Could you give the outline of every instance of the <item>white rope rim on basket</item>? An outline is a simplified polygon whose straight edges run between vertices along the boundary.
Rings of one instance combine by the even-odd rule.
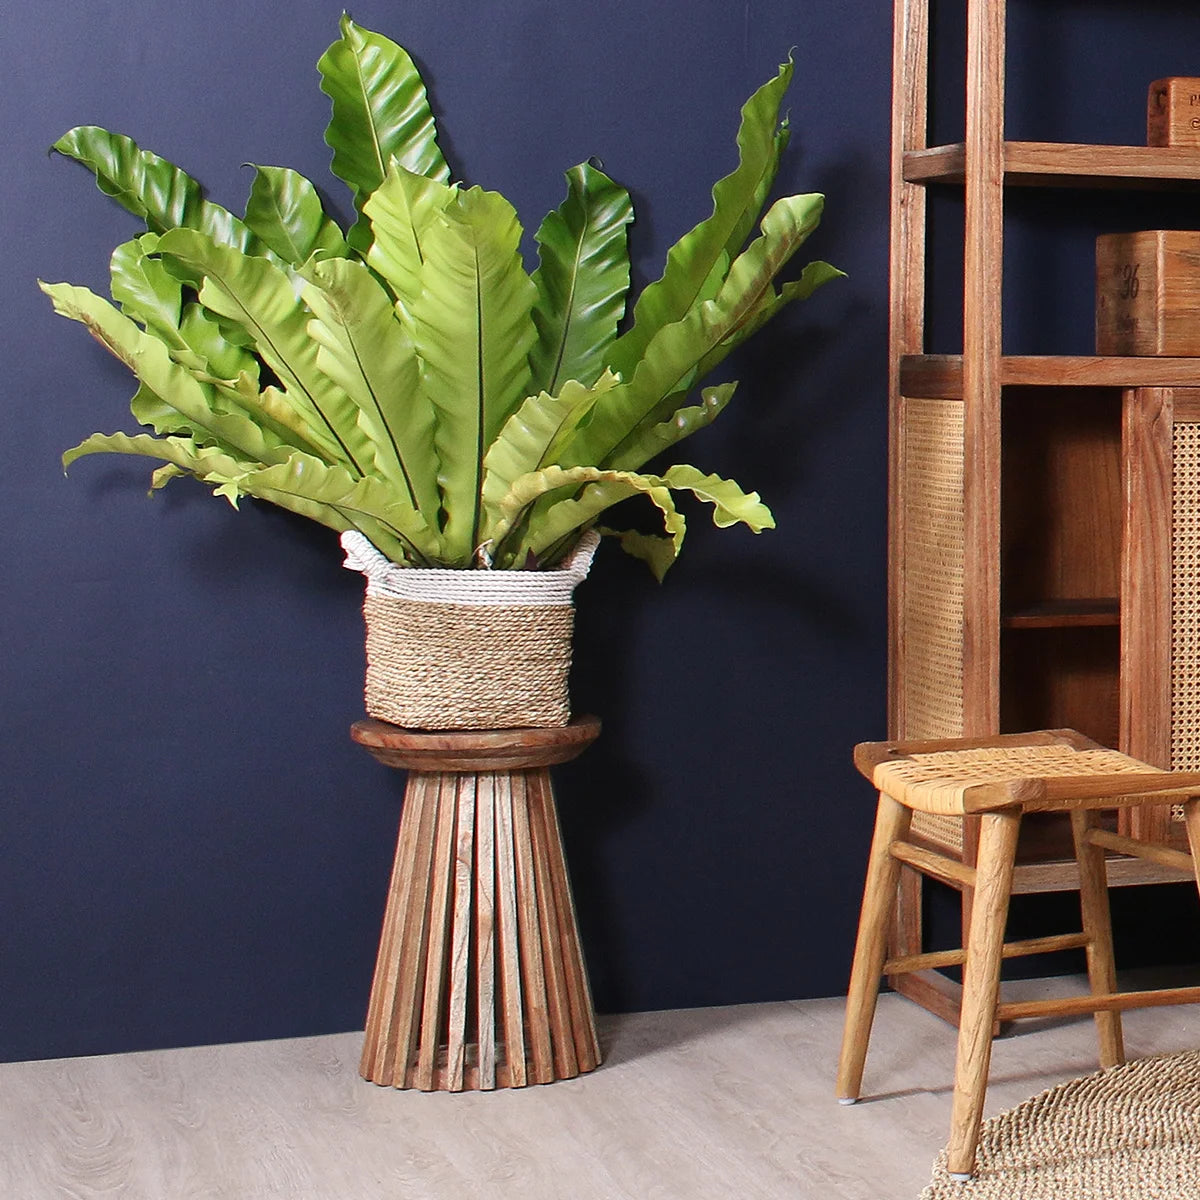
[[[346,555],[345,567],[365,574],[367,596],[390,597],[418,602],[483,606],[518,605],[571,605],[573,590],[586,576],[601,536],[591,529],[583,534],[573,551],[560,565],[545,571],[427,568],[405,567],[388,560],[360,531],[346,531],[341,534],[341,544]]]

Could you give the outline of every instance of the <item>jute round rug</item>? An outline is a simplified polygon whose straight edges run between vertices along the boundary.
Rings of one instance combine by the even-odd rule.
[[[968,1182],[953,1181],[946,1172],[944,1150],[933,1168],[933,1178],[919,1200],[1196,1200],[1200,1195],[1200,1051],[1142,1059],[1062,1084],[984,1122],[979,1143],[975,1176]]]

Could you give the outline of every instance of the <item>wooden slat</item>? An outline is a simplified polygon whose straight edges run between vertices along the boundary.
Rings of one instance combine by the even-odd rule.
[[[496,1086],[496,1000],[495,897],[496,862],[495,851],[495,801],[498,777],[492,772],[481,772],[476,777],[474,887],[474,942],[475,952],[474,975],[476,1011],[477,1055],[480,1090],[490,1090]]]
[[[1171,704],[1172,504],[1174,393],[1169,389],[1127,389],[1123,399],[1124,486],[1125,498],[1122,603],[1127,615],[1121,631],[1120,746],[1126,753],[1165,770],[1171,767]],[[1166,841],[1170,810],[1157,806],[1122,809],[1120,831],[1145,841]]]
[[[904,842],[897,842],[891,846],[891,855],[900,861],[953,886],[961,888],[974,888],[976,875],[974,868],[944,855]]]
[[[523,780],[523,776],[508,778],[505,786],[496,790],[495,801],[497,942],[499,949],[499,987],[506,1062],[509,1076],[509,1086],[526,1086],[527,1078],[519,938],[516,859],[514,839],[514,785],[517,779]]]
[[[1200,182],[1200,159],[1190,147],[1113,146],[1073,143],[1010,141],[1003,146],[1004,179],[1008,185],[1033,186],[1190,187]],[[960,143],[914,150],[904,156],[904,177],[911,182],[963,182],[966,157],[965,146]]]
[[[518,902],[517,911],[522,985],[526,1014],[531,1082],[547,1083],[555,1077],[552,1045],[549,1028],[546,975],[539,919],[540,887],[536,876],[526,775],[522,773],[513,779],[514,843],[517,875],[516,892]]]
[[[1200,358],[1009,355],[1002,358],[1000,364],[1000,382],[1004,386],[1089,387],[1195,387],[1200,384]],[[934,399],[962,400],[964,395],[962,355],[909,355],[901,363],[901,388],[906,396]]]
[[[889,336],[889,444],[888,569],[889,581],[888,730],[893,737],[908,733],[901,683],[904,657],[903,561],[905,510],[898,498],[904,494],[903,427],[903,400],[900,385],[901,356],[924,351],[926,215],[925,188],[904,182],[903,174],[904,153],[925,147],[927,134],[927,72],[929,32],[928,0],[897,0],[893,27],[892,146]]]
[[[961,1007],[961,985],[934,970],[923,970],[896,976],[888,981],[892,988],[950,1025],[958,1026]]]
[[[1023,1019],[1032,1017],[1077,1015],[1102,1011],[1122,1011],[1150,1007],[1198,1003],[1200,999],[1200,986],[1121,992],[1105,996],[1082,995],[1074,997],[1003,1003],[998,1007],[998,1016],[1001,1021]]]
[[[432,852],[432,832],[439,802],[437,785],[435,781],[427,785],[418,783],[411,798],[406,792],[406,806],[416,797],[418,801],[410,861],[411,872],[400,900],[393,965],[388,972],[388,1007],[384,1014],[382,1026],[383,1050],[375,1081],[395,1085],[404,1082],[418,1032],[416,996],[422,987],[426,957],[428,885]]]
[[[553,864],[547,837],[544,811],[544,795],[536,772],[527,772],[529,811],[529,827],[535,868],[539,878],[545,884],[537,890],[537,919],[541,937],[548,1022],[555,1071],[557,1078],[568,1078],[580,1072],[571,1028],[570,1003],[564,961],[564,951],[556,909],[556,896],[552,881]]]
[[[1004,959],[1082,948],[1089,941],[1085,933],[1071,933],[1005,943],[1001,952]],[[958,948],[889,959],[884,967],[885,973],[903,974],[918,971],[960,965],[966,960],[966,949]]]
[[[1147,843],[1131,837],[1119,835],[1102,829],[1091,829],[1088,833],[1088,841],[1097,846],[1123,854],[1138,857],[1190,876],[1193,871],[1192,859],[1190,854],[1159,844]]]
[[[1053,859],[1019,864],[1014,873],[1013,894],[1037,894],[1053,892],[1077,891],[1079,887],[1078,865],[1072,860]],[[1178,872],[1140,859],[1124,857],[1107,859],[1108,888],[1180,882]]]
[[[579,1071],[590,1071],[600,1064],[601,1055],[593,1014],[594,1010],[580,944],[576,911],[570,886],[559,821],[548,772],[531,773],[530,784],[541,792],[540,807],[545,828],[547,856],[550,867],[550,882],[554,897],[554,908],[558,923],[572,1035]]]
[[[452,778],[440,777],[441,795],[434,838],[427,950],[427,967],[422,1002],[421,1025],[417,1061],[409,1084],[427,1092],[436,1086],[440,1050],[443,1040],[445,985],[448,974],[449,943],[452,920],[453,877],[457,819],[456,790]]]
[[[1004,615],[1002,622],[1004,629],[1027,629],[1072,628],[1118,626],[1120,622],[1119,600],[1115,597],[1047,600]]]
[[[969,167],[965,184],[963,333],[964,465],[964,573],[965,577],[963,735],[972,736],[994,733],[999,729],[1001,484],[1000,470],[1002,257],[1003,235],[1004,71],[1005,32],[1004,6],[991,0],[969,0],[967,12],[967,97],[965,155]]]
[[[470,949],[474,863],[473,847],[476,794],[476,776],[465,774],[456,777],[458,799],[453,892],[454,898],[449,969],[449,1010],[446,1034],[447,1048],[446,1089],[453,1091],[463,1090],[465,1083],[467,1032],[467,1003],[469,991]]]
[[[420,798],[413,794],[416,788],[411,788],[400,817],[396,849],[386,902],[379,947],[370,994],[359,1074],[365,1078],[379,1083],[390,1082],[382,1079],[383,1056],[385,1048],[384,1034],[399,971],[398,929],[401,923],[402,897],[410,886],[413,855],[419,822]]]

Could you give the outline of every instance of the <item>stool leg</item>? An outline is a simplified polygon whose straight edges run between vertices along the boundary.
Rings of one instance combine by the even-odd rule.
[[[840,1103],[852,1103],[859,1097],[866,1053],[886,956],[887,943],[896,897],[900,864],[891,854],[891,846],[906,835],[911,821],[911,811],[882,791],[879,798],[848,993],[836,1093]]]
[[[1087,832],[1097,824],[1094,810],[1075,810],[1070,813],[1075,849],[1080,875],[1080,902],[1083,930],[1088,939],[1086,954],[1090,989],[1093,996],[1109,995],[1117,992],[1117,987],[1104,849],[1088,841]],[[1094,1015],[1099,1043],[1099,1057],[1101,1068],[1114,1066],[1125,1062],[1120,1012],[1097,1011]]]
[[[986,1089],[999,987],[1004,937],[1021,812],[1014,809],[984,814],[982,818],[975,892],[965,966],[948,1157],[948,1173],[957,1178],[969,1177],[973,1169]]]
[[[1200,888],[1200,799],[1190,797],[1183,805],[1187,834],[1193,861],[1193,868],[1198,888]]]

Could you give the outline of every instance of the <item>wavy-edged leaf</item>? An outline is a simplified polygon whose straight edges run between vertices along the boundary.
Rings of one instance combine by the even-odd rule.
[[[215,243],[196,231],[179,229],[162,236],[159,250],[204,275],[200,298],[204,306],[246,332],[261,357],[283,385],[284,393],[307,423],[311,443],[321,446],[330,462],[343,462],[355,474],[363,476],[372,466],[375,448],[357,423],[357,406],[317,367],[317,345],[307,334],[308,315],[296,296],[292,280],[279,268],[262,258],[248,256]]]
[[[651,341],[628,382],[608,393],[593,412],[593,419],[566,452],[563,462],[608,464],[623,454],[626,442],[638,436],[642,427],[659,423],[666,415],[659,407],[664,400],[692,384],[698,365],[754,318],[766,298],[774,295],[773,281],[819,222],[823,200],[820,195],[799,195],[779,199],[763,218],[761,235],[735,260],[717,296],[692,308],[683,319],[661,328]]]
[[[527,397],[507,421],[485,455],[482,491],[485,510],[484,537],[491,534],[490,524],[497,519],[501,504],[516,479],[554,464],[561,448],[587,418],[600,395],[618,383],[617,377],[606,371],[591,388],[575,380],[568,380],[556,397],[544,392]]]
[[[171,358],[166,346],[157,337],[144,333],[135,322],[87,289],[66,284],[40,284],[59,314],[80,322],[106,348],[129,367],[149,392],[182,415],[196,438],[230,452],[242,460],[269,463],[283,458],[279,448],[262,428],[239,413],[215,411],[212,386],[204,384]]]
[[[618,325],[624,313],[630,277],[627,228],[634,216],[628,192],[595,167],[585,162],[567,171],[568,195],[560,207],[546,216],[536,235],[541,262],[532,277],[539,292],[532,313],[539,337],[530,356],[534,388],[554,394],[569,379],[590,383],[600,375],[605,354],[616,336]]]
[[[151,487],[156,491],[172,478],[182,474],[202,475],[211,470],[236,474],[252,470],[256,464],[248,464],[240,461],[218,448],[198,445],[193,439],[179,436],[157,437],[147,434],[128,435],[123,433],[96,434],[90,436],[78,445],[63,453],[62,462],[65,471],[82,456],[98,453],[116,453],[153,458],[169,464],[171,470],[161,469],[153,473]]]
[[[777,290],[771,289],[766,292],[758,304],[726,339],[700,361],[697,367],[697,375],[701,377],[717,366],[727,355],[752,336],[787,304],[808,298],[821,286],[836,279],[846,277],[845,272],[822,260],[815,260],[805,265],[799,278],[786,283]]]
[[[648,534],[635,530],[618,530],[597,526],[595,530],[603,536],[617,539],[622,549],[631,556],[645,563],[660,583],[676,560],[678,552],[672,538]]]
[[[417,509],[435,526],[440,502],[434,446],[432,411],[420,395],[420,370],[413,346],[393,307],[391,298],[364,264],[343,258],[314,263],[308,270],[312,280],[302,292],[313,317],[308,326],[309,335],[318,343],[317,365],[360,409],[360,422],[375,446],[378,471],[398,485]]]
[[[141,323],[146,329],[160,337],[174,349],[184,351],[188,349],[179,331],[183,302],[181,281],[166,270],[159,258],[153,256],[157,248],[158,234],[146,234],[117,246],[110,258],[111,295],[124,313]]]
[[[411,172],[393,161],[383,182],[364,204],[363,211],[372,228],[372,240],[366,255],[367,262],[390,285],[400,314],[407,319],[411,303],[421,289],[422,239],[430,224],[456,198],[458,187]]]
[[[199,184],[187,173],[154,153],[141,149],[133,139],[95,126],[80,126],[69,131],[53,144],[52,149],[83,164],[93,172],[99,189],[145,222],[150,231],[160,233],[179,227],[199,229],[221,244],[234,246],[247,253],[266,252],[243,222],[222,207],[206,199]]]
[[[632,327],[614,343],[606,359],[609,366],[627,377],[654,337],[664,327],[681,320],[696,303],[706,297],[722,255],[730,262],[740,249],[758,216],[776,170],[782,144],[778,130],[779,110],[794,70],[790,58],[774,77],[757,90],[743,106],[737,140],[740,161],[734,171],[717,182],[712,189],[713,213],[670,248],[662,277],[645,288],[635,306]]]
[[[233,379],[211,380],[218,401],[222,406],[222,411],[237,411],[247,416],[262,429],[271,444],[281,446],[284,454],[298,450],[321,457],[324,451],[313,436],[311,424],[282,390],[272,386],[260,389],[256,373],[243,372]]]
[[[621,470],[638,470],[641,466],[680,441],[710,424],[727,406],[738,385],[737,380],[702,389],[700,405],[679,408],[666,420],[640,430],[624,443],[619,454],[612,456],[611,467]],[[670,398],[673,403],[682,401],[686,393],[677,393]]]
[[[421,76],[409,53],[388,38],[359,27],[344,13],[340,21],[341,38],[330,46],[318,62],[322,89],[332,101],[332,114],[324,139],[333,151],[332,171],[352,189],[357,208],[381,185],[393,158],[415,173],[448,183],[451,174],[437,142],[435,121]],[[352,245],[362,249],[369,237],[369,227],[360,221],[348,236]]]
[[[675,506],[668,488],[662,478],[581,466],[569,468],[551,466],[516,479],[498,506],[500,517],[496,532],[497,542],[528,519],[528,526],[518,546],[509,550],[507,560],[522,564],[529,553],[546,562],[552,562],[578,532],[591,525],[599,514],[611,506],[637,495],[646,495],[659,509],[677,556],[686,532],[686,522]],[[562,500],[544,509],[537,505],[543,497],[568,489],[573,492],[580,489],[576,498]]]
[[[439,541],[418,512],[398,497],[395,489],[381,479],[355,479],[341,466],[325,464],[315,457],[296,452],[283,463],[240,474],[225,482],[230,491],[252,495],[340,530],[359,528],[387,557],[425,567],[438,558]]]
[[[178,331],[196,359],[196,371],[202,370],[220,382],[248,379],[257,387],[260,374],[260,362],[250,350],[228,338],[220,320],[200,303],[194,301],[185,303]],[[175,356],[187,365],[184,355]]]
[[[174,359],[194,372],[226,381],[246,372],[257,380],[259,363],[252,355],[226,338],[217,322],[197,303],[183,300],[182,286],[178,278],[171,274],[156,254],[159,238],[157,234],[146,234],[117,247],[110,259],[112,297],[124,312],[168,345]]]
[[[244,220],[247,227],[284,262],[294,265],[304,264],[315,251],[320,250],[330,255],[344,257],[347,253],[345,238],[336,223],[326,214],[316,189],[308,179],[292,169],[254,164],[255,175],[246,207]]]
[[[664,483],[673,490],[688,490],[699,499],[714,506],[713,522],[720,529],[739,523],[745,524],[756,534],[775,527],[775,520],[769,508],[762,503],[757,492],[745,493],[735,481],[702,472],[688,464],[677,464],[670,467],[661,477]]]
[[[449,558],[469,561],[480,537],[483,458],[505,420],[529,391],[528,353],[535,335],[530,312],[536,290],[522,264],[519,249],[521,230],[511,205],[501,195],[476,188],[461,192],[423,239],[422,287],[412,303],[414,345],[423,365],[422,389],[436,413],[435,438],[446,522],[443,531]]]

